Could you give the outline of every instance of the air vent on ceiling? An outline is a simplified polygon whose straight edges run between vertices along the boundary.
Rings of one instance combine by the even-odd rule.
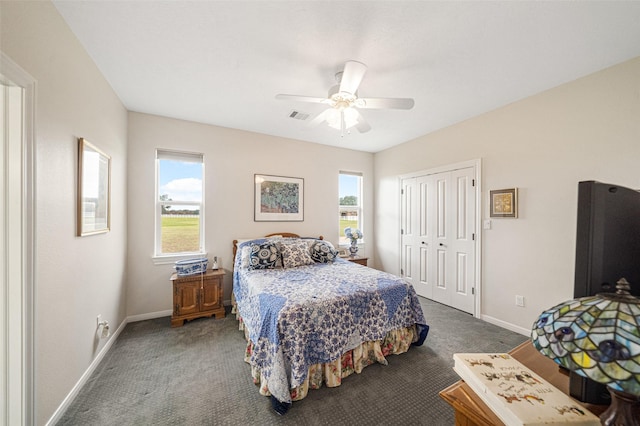
[[[293,110],[289,115],[289,117],[294,119],[301,120],[306,120],[309,116],[311,114]]]

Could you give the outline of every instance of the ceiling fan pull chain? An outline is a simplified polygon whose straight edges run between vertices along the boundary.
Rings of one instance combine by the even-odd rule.
[[[342,110],[340,111],[341,127],[341,137],[344,137],[345,123],[344,110]]]

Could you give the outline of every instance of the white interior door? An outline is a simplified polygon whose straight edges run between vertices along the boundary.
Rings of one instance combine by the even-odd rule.
[[[439,302],[469,313],[475,312],[475,205],[474,172],[472,168],[466,168],[449,172],[439,173],[433,176],[434,188],[435,240],[434,268],[433,275],[434,282],[433,299]]]
[[[475,310],[476,257],[475,218],[476,205],[475,172],[473,166],[449,171],[428,174],[414,178],[402,179],[401,238],[402,243],[401,258],[401,272],[412,284],[419,295],[473,314]]]
[[[474,174],[472,167],[451,172],[451,178],[453,185],[453,230],[450,241],[451,251],[456,256],[450,263],[453,275],[451,294],[451,306],[463,311],[471,313],[475,313],[475,302],[476,266],[475,262],[476,256],[476,232],[475,227],[476,219],[475,215],[476,197]]]
[[[433,186],[431,201],[429,208],[435,216],[433,224],[434,229],[433,238],[429,242],[434,248],[432,257],[433,265],[431,269],[431,273],[434,284],[433,296],[433,300],[451,306],[451,288],[449,284],[451,280],[450,255],[451,224],[450,224],[452,188],[450,172],[444,172],[429,176]],[[423,212],[424,215],[430,212]]]
[[[415,218],[416,178],[410,178],[408,179],[403,179],[401,183],[401,227],[400,231],[401,237],[401,275],[410,282],[419,294],[424,296],[426,291],[417,278],[418,274],[417,261],[415,250],[416,233],[415,226]]]
[[[430,193],[429,177],[424,177],[403,179],[401,191],[401,275],[411,283],[418,294],[423,297],[432,298],[433,290],[430,274],[431,270],[431,247],[427,241],[431,236],[431,218],[428,213],[427,207]]]
[[[433,258],[433,223],[434,219],[433,212],[431,205],[433,201],[433,180],[431,176],[421,176],[416,179],[416,191],[417,195],[414,208],[415,213],[416,231],[415,249],[417,256],[416,262],[417,278],[421,290],[417,293],[424,297],[433,298],[433,271],[434,267]]]

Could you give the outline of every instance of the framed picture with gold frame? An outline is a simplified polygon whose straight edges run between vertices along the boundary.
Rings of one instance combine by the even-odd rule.
[[[77,236],[84,236],[108,232],[110,228],[110,193],[111,157],[83,138],[78,138],[78,179],[77,202]]]
[[[518,192],[517,188],[510,188],[512,189],[490,190],[490,217],[495,218],[518,218]]]

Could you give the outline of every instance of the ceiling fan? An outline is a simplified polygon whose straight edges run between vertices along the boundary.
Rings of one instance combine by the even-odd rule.
[[[325,121],[331,127],[341,131],[341,137],[350,128],[355,127],[361,134],[368,131],[372,128],[357,109],[411,109],[414,105],[414,100],[410,98],[359,98],[357,90],[367,70],[367,66],[361,62],[353,61],[347,61],[343,70],[335,74],[337,84],[329,89],[327,98],[281,94],[276,95],[276,99],[297,101],[302,102],[326,104],[330,107],[320,113],[309,122],[310,127]]]

